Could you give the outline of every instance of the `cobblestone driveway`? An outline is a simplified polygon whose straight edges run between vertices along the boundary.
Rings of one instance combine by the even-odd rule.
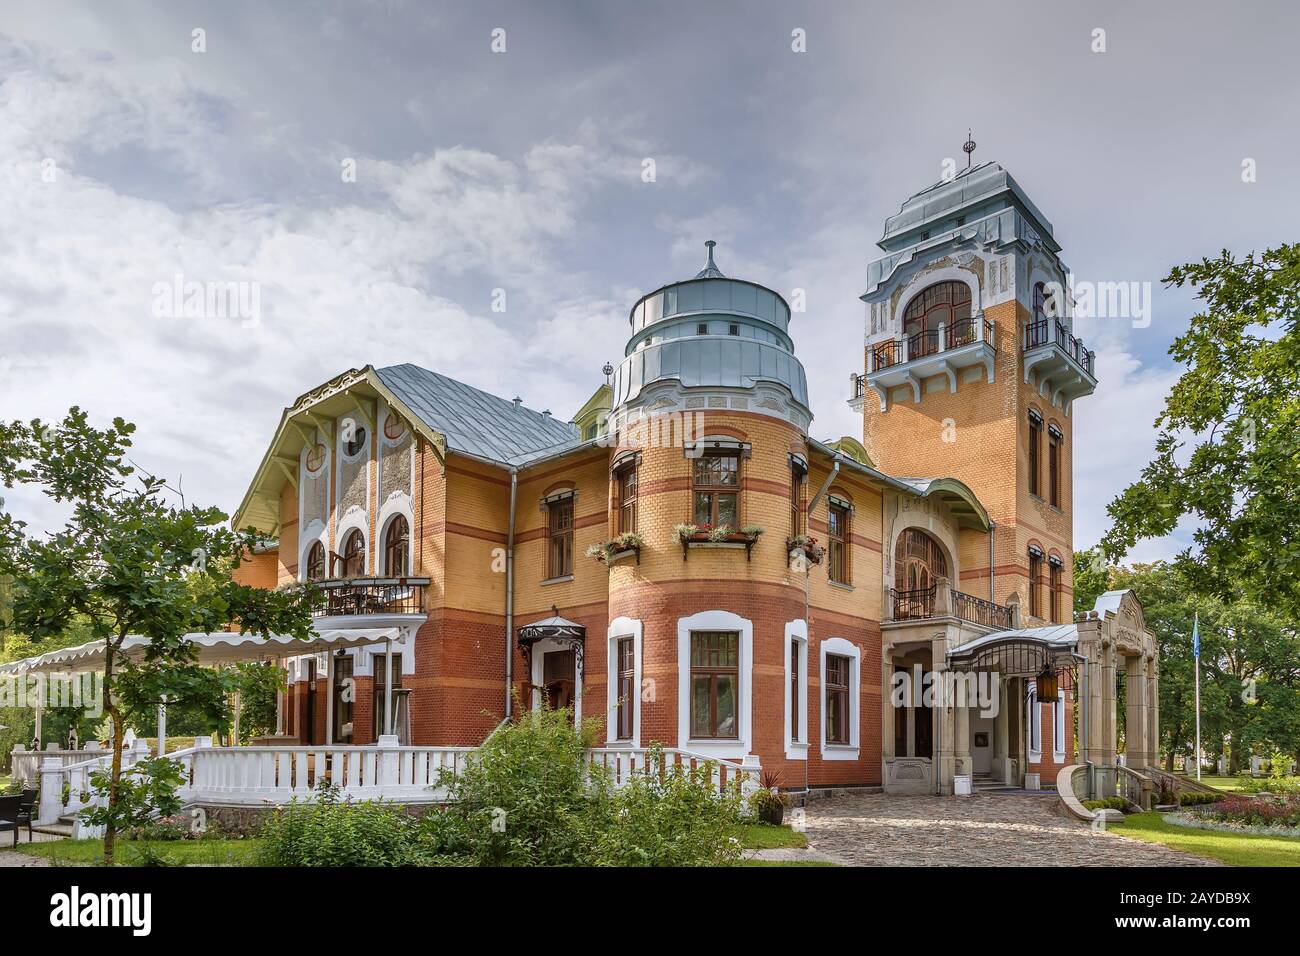
[[[1097,832],[1059,813],[1056,795],[1002,794],[974,795],[967,798],[862,794],[835,797],[812,803],[806,813],[807,836],[812,849],[846,865],[975,866],[1000,865],[1030,866],[1053,865],[1080,866],[1214,866],[1218,863],[1108,832]]]

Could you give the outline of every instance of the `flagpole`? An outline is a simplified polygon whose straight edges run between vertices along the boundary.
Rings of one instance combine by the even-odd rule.
[[[1194,618],[1193,644],[1195,665],[1195,719],[1196,779],[1200,782],[1202,773],[1200,718],[1200,691],[1199,668],[1200,651],[1199,642],[1199,617],[1198,612]]]

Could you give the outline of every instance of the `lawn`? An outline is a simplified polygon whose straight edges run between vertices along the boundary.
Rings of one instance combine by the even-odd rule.
[[[1174,849],[1205,858],[1217,860],[1233,866],[1300,866],[1300,838],[1276,837],[1203,830],[1176,826],[1166,823],[1156,811],[1128,815],[1121,821],[1110,826],[1116,833],[1148,842],[1159,843]]]
[[[176,865],[253,866],[259,840],[251,839],[238,840],[210,839],[204,840],[161,841],[118,841],[115,847],[115,861],[120,865],[134,866],[143,865],[142,852],[151,852]],[[103,858],[103,840],[62,840],[18,845],[16,852],[47,858],[55,865],[78,866],[99,865]]]
[[[739,828],[736,835],[746,849],[806,848],[808,844],[804,834],[793,830],[788,826],[775,826],[761,823],[745,825]]]
[[[1200,782],[1227,792],[1242,792],[1241,778],[1232,776],[1203,775]],[[1293,785],[1300,785],[1300,776],[1291,776],[1284,779]],[[1189,780],[1195,778],[1188,775]],[[1261,780],[1265,778],[1256,778]]]

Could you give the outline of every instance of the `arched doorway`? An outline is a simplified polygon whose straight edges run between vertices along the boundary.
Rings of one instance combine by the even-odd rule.
[[[903,318],[904,335],[908,338],[908,357],[914,358],[935,353],[941,350],[940,334],[945,332],[948,337],[947,348],[974,340],[971,312],[972,300],[970,287],[966,283],[957,281],[946,281],[934,284],[921,291],[907,305]]]

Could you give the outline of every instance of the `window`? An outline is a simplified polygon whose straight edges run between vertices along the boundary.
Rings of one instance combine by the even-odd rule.
[[[926,288],[910,301],[904,313],[904,333],[910,336],[917,332],[936,331],[941,324],[950,327],[961,320],[969,320],[971,316],[971,291],[969,286],[963,282],[950,281],[937,283]]]
[[[352,578],[361,577],[365,575],[366,552],[364,536],[359,529],[354,529],[346,536],[342,556],[341,576],[345,578]]]
[[[571,575],[573,570],[573,533],[574,501],[572,497],[548,504],[548,531],[547,578],[556,578]]]
[[[850,743],[849,727],[850,715],[850,700],[849,693],[851,662],[848,657],[828,653],[826,657],[826,739],[829,744],[846,745]]]
[[[1029,711],[1028,717],[1029,731],[1029,749],[1032,754],[1041,754],[1042,744],[1041,736],[1042,732],[1042,709],[1037,694],[1036,684],[1030,689],[1028,705]]]
[[[791,499],[792,519],[791,532],[793,538],[804,534],[803,494],[806,477],[806,472],[798,463],[792,462],[791,467]]]
[[[324,545],[317,540],[309,549],[306,562],[306,580],[313,581],[318,581],[325,578],[325,552]]]
[[[942,548],[935,539],[925,532],[916,528],[907,528],[900,534],[895,551],[895,587],[897,591],[925,591],[935,584],[937,577],[948,577],[947,560]]]
[[[725,525],[734,529],[738,526],[739,453],[707,453],[693,460],[693,520],[696,525],[706,527]]]
[[[352,695],[354,662],[353,658],[341,653],[334,658],[333,715],[333,742],[337,744],[350,744],[353,737],[353,713],[354,703]]]
[[[849,508],[843,504],[831,500],[828,505],[828,540],[829,576],[831,581],[843,584],[849,583],[848,541],[849,537]]]
[[[384,560],[383,573],[392,576],[402,576],[408,574],[409,544],[409,528],[405,516],[398,515],[389,522],[384,538]]]
[[[1049,502],[1054,507],[1060,507],[1060,454],[1061,434],[1054,426],[1049,428],[1048,460],[1049,496]]]
[[[377,654],[372,657],[374,674],[373,685],[374,735],[375,740],[385,733],[388,700],[386,666],[387,655]],[[392,659],[392,687],[395,695],[402,687],[401,665],[402,661],[401,656],[395,654]],[[394,709],[394,730],[396,733],[398,713]]]
[[[735,323],[730,323],[728,329],[729,335],[735,336],[739,336],[739,325]]]
[[[1044,320],[1048,313],[1048,297],[1046,293],[1044,283],[1039,282],[1034,286],[1034,321],[1037,322]]]
[[[637,696],[635,677],[634,639],[630,637],[621,637],[616,642],[617,668],[617,691],[616,740],[629,741],[633,739],[634,718]]]
[[[1041,551],[1031,548],[1029,555],[1029,578],[1028,582],[1029,600],[1029,615],[1035,617],[1041,617],[1041,603],[1039,593],[1039,587],[1042,574],[1043,555]]]
[[[308,453],[305,462],[307,471],[313,475],[319,472],[324,462],[326,455],[326,449],[323,444],[317,443],[311,449]]]
[[[616,474],[616,489],[618,508],[617,530],[621,534],[637,531],[637,487],[638,479],[636,463],[632,461],[618,470]]]
[[[1054,755],[1061,755],[1062,762],[1066,749],[1065,706],[1064,691],[1058,691],[1058,696],[1053,702],[1053,717]]]
[[[739,658],[740,636],[738,632],[691,632],[690,677],[691,681],[690,716],[691,737],[698,739],[736,739],[739,731]]]
[[[697,326],[697,334],[702,335],[708,335],[708,323],[698,323]]]
[[[383,432],[385,437],[390,441],[397,441],[402,438],[406,431],[405,422],[398,416],[390,413],[386,415]]]
[[[1061,612],[1062,566],[1056,558],[1050,561],[1049,576],[1050,620],[1054,623],[1062,623]]]
[[[352,433],[350,438],[345,439],[344,448],[345,454],[350,457],[356,455],[366,447],[367,433],[366,429],[361,426],[356,426]]]
[[[790,737],[792,742],[801,742],[800,699],[800,683],[799,679],[800,661],[800,642],[792,640],[790,644],[790,659],[789,663],[790,685],[789,689],[790,701]]]
[[[1031,412],[1029,420],[1028,447],[1028,489],[1030,494],[1041,497],[1040,474],[1040,452],[1043,423],[1041,417]]]

